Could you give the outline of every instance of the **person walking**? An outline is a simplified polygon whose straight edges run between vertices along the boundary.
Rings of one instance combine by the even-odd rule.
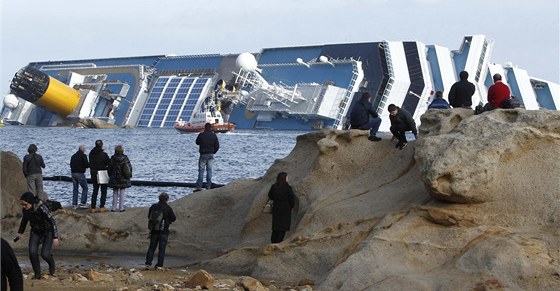
[[[156,269],[162,269],[164,261],[166,248],[169,234],[169,227],[176,219],[173,209],[167,204],[169,197],[167,193],[164,192],[159,195],[159,202],[152,205],[149,210],[148,214],[150,234],[150,244],[147,252],[145,265],[146,269],[150,269],[155,252],[156,247],[159,245],[157,264],[155,266]]]
[[[108,166],[110,161],[108,154],[104,152],[102,140],[96,140],[94,148],[90,151],[89,155],[90,171],[93,188],[91,204],[91,212],[94,213],[98,211],[96,207],[98,193],[101,188],[101,194],[99,207],[99,212],[105,212],[109,211],[105,207],[107,192],[107,183],[100,184],[98,180],[98,171],[107,171]]]
[[[202,190],[203,182],[204,171],[206,168],[206,189],[211,189],[212,185],[212,173],[214,161],[214,154],[216,154],[219,149],[219,142],[216,134],[212,131],[210,123],[206,123],[204,132],[199,133],[196,139],[196,144],[199,145],[199,152],[200,154],[198,166],[198,178],[196,183],[196,187],[195,191],[199,191]]]
[[[7,290],[8,284],[11,291],[23,291],[23,275],[16,256],[12,248],[7,241],[2,238],[1,241],[1,291]]]
[[[72,203],[73,209],[78,209],[78,199],[79,185],[82,190],[79,208],[87,208],[87,199],[88,185],[87,180],[85,174],[86,169],[89,168],[89,164],[88,159],[85,153],[85,146],[80,144],[78,151],[74,154],[72,156],[70,160],[71,175],[73,184],[73,198]]]
[[[124,207],[124,203],[125,189],[131,187],[131,179],[132,167],[129,159],[124,153],[124,149],[122,145],[117,145],[114,151],[114,155],[111,157],[108,169],[109,179],[109,187],[113,188],[113,200],[111,212],[116,212],[117,210],[121,212],[125,211]],[[118,202],[118,208],[116,207]]]
[[[411,115],[408,111],[393,104],[388,105],[388,109],[390,116],[391,125],[390,130],[393,135],[391,141],[398,140],[396,147],[400,150],[407,146],[407,141],[405,133],[407,131],[412,131],[416,139],[418,138],[416,125],[414,120]]]
[[[444,99],[443,98],[443,93],[440,91],[436,91],[435,97],[433,101],[429,104],[428,109],[451,109],[450,104]]]
[[[467,108],[472,108],[472,97],[475,92],[475,85],[467,80],[469,75],[467,71],[461,71],[459,75],[460,76],[460,80],[452,85],[449,92],[448,96],[449,104],[454,108],[458,108],[462,107]]]
[[[46,167],[42,156],[36,153],[39,148],[34,144],[30,144],[28,148],[28,154],[24,156],[23,163],[23,173],[27,181],[28,191],[33,193],[40,199],[44,202],[46,202],[48,198],[46,194],[43,190],[43,182],[42,169]]]
[[[38,250],[40,244],[42,245],[41,252],[41,257],[48,263],[49,269],[49,275],[55,276],[55,263],[52,251],[52,247],[57,247],[59,242],[58,237],[58,231],[56,222],[54,218],[46,205],[31,192],[27,192],[21,195],[20,200],[22,207],[23,216],[17,233],[15,237],[16,241],[20,239],[25,230],[29,221],[31,228],[31,232],[29,240],[29,255],[34,275],[33,279],[41,279],[41,269]]]
[[[371,101],[371,94],[367,92],[362,94],[361,99],[356,103],[352,109],[350,117],[350,121],[351,129],[357,129],[368,130],[370,131],[368,139],[371,141],[381,141],[382,139],[376,136],[382,121],[378,114],[373,108]]]
[[[268,197],[273,201],[272,214],[272,226],[271,243],[280,243],[284,238],[286,231],[289,231],[291,223],[291,210],[295,204],[295,196],[292,188],[288,183],[288,177],[286,172],[280,172],[277,176],[276,183],[272,185],[268,193]]]

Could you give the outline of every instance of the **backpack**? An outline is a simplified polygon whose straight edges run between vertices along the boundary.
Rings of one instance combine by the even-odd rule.
[[[60,202],[52,200],[47,200],[45,203],[49,211],[53,212],[59,209],[61,209],[63,208]]]
[[[131,178],[132,177],[132,173],[131,168],[130,168],[128,163],[126,162],[122,164],[122,176],[127,179]]]
[[[152,208],[152,209],[149,215],[148,228],[151,231],[159,231],[163,230],[165,223],[163,217],[163,207],[155,206],[157,207]]]

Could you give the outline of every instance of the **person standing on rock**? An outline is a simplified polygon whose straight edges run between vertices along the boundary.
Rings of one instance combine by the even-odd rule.
[[[121,212],[125,211],[124,206],[125,189],[131,187],[132,166],[128,157],[124,153],[124,149],[122,145],[117,145],[114,151],[114,155],[111,157],[110,162],[108,169],[109,179],[109,187],[113,188],[113,200],[111,212],[116,212],[117,210]],[[116,207],[118,202],[118,208]]]
[[[361,99],[356,103],[352,109],[351,113],[350,118],[351,129],[355,129],[368,130],[370,131],[368,139],[371,141],[381,141],[381,138],[377,137],[376,135],[379,129],[382,120],[374,109],[371,103],[371,94],[367,92],[362,94]]]
[[[200,154],[198,166],[198,178],[196,183],[196,187],[195,191],[199,191],[202,190],[203,182],[204,171],[206,168],[206,188],[211,190],[212,182],[212,173],[214,161],[214,154],[216,154],[219,149],[219,142],[216,134],[212,131],[210,123],[206,123],[204,132],[199,133],[196,139],[196,144],[199,145],[199,152]]]
[[[145,266],[147,270],[151,266],[156,247],[159,245],[158,258],[156,269],[161,269],[163,266],[169,233],[169,226],[177,219],[172,208],[167,203],[169,197],[167,193],[164,192],[159,195],[159,202],[152,205],[149,210],[148,217],[150,221],[149,223],[150,233],[150,244],[147,252]],[[152,222],[156,216],[157,220],[153,224]]]
[[[472,104],[472,97],[475,92],[475,85],[467,80],[469,75],[467,71],[461,71],[459,75],[460,76],[460,80],[452,85],[449,92],[448,96],[449,104],[455,108],[471,108]]]
[[[271,243],[278,243],[283,240],[286,232],[290,230],[291,220],[291,211],[295,204],[295,196],[292,188],[288,183],[288,177],[286,172],[280,172],[277,176],[276,183],[272,185],[268,193],[268,197],[273,201],[272,214],[272,228]]]
[[[414,120],[411,115],[407,110],[400,108],[393,104],[388,105],[388,109],[390,116],[391,125],[390,130],[393,135],[391,141],[397,139],[398,141],[396,148],[402,150],[407,144],[407,140],[405,134],[406,131],[412,131],[416,139],[418,138],[416,125]]]
[[[96,205],[97,201],[97,197],[100,187],[101,189],[100,205],[99,212],[107,212],[107,208],[105,208],[106,199],[107,193],[107,184],[99,184],[97,177],[98,171],[106,171],[108,167],[110,160],[108,154],[104,152],[102,140],[96,140],[94,148],[90,151],[89,156],[91,179],[93,184],[93,188],[91,204],[91,212],[93,213],[97,212]]]
[[[86,169],[89,168],[89,164],[88,159],[85,153],[85,146],[80,144],[78,151],[71,157],[70,162],[71,173],[73,185],[73,199],[72,201],[73,209],[78,209],[78,187],[81,186],[82,191],[80,199],[80,208],[87,208],[87,199],[88,185],[87,180],[85,174]]]
[[[43,190],[43,182],[42,169],[46,167],[42,156],[36,153],[39,148],[34,144],[30,144],[28,148],[28,154],[24,156],[23,163],[23,173],[27,181],[28,191],[32,192],[44,202],[47,201],[48,198],[46,194]]]
[[[57,247],[59,243],[57,225],[55,220],[47,206],[30,192],[27,192],[21,195],[20,202],[23,209],[23,215],[18,232],[15,237],[16,242],[24,232],[28,222],[31,224],[31,232],[29,240],[29,255],[34,274],[33,279],[41,279],[41,269],[38,250],[40,244],[42,244],[41,253],[41,257],[48,263],[50,276],[54,276],[55,272],[55,263],[52,251],[52,246]]]

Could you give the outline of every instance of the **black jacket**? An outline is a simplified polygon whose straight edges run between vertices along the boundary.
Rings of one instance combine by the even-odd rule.
[[[216,135],[213,131],[206,131],[202,132],[198,135],[196,140],[196,144],[199,145],[199,152],[201,155],[206,154],[215,154],[219,149],[219,143],[218,139]]]
[[[29,210],[23,209],[23,215],[18,232],[18,233],[23,234],[26,228],[28,222],[30,222],[32,232],[41,235],[45,235],[51,231],[53,238],[58,238],[58,231],[56,223],[51,213],[46,205],[41,201],[37,199],[37,202],[33,203],[32,207]]]
[[[132,172],[132,167],[130,162],[127,156],[123,154],[118,155],[114,155],[111,157],[108,169],[109,181],[108,186],[112,188],[127,188],[131,187],[131,182],[130,178],[125,178],[123,175],[123,167],[126,163]]]
[[[24,156],[23,163],[23,168],[22,166],[24,176],[27,177],[28,175],[35,174],[42,174],[42,168],[45,168],[45,164],[43,159],[41,155],[34,153],[32,154],[28,154]]]
[[[152,211],[156,208],[162,208],[163,210],[163,219],[165,223],[164,225],[164,229],[160,231],[152,230],[152,232],[163,233],[169,233],[169,228],[170,224],[177,220],[172,208],[165,202],[161,201],[159,201],[159,202],[152,205],[149,210],[148,214],[148,218],[149,218]]]
[[[95,147],[90,151],[89,156],[90,170],[91,174],[91,178],[93,182],[97,182],[97,172],[100,170],[107,170],[110,160],[109,156],[104,152],[102,148]]]
[[[406,130],[410,130],[413,134],[417,135],[417,130],[415,122],[410,113],[406,110],[402,108],[398,108],[398,113],[394,116],[389,114],[391,123],[392,126],[402,127]]]
[[[295,196],[292,188],[289,184],[281,185],[273,184],[269,190],[268,197],[273,200],[272,221],[272,231],[287,231],[290,229],[291,221],[291,210],[295,204]]]
[[[460,80],[453,84],[449,92],[448,97],[449,102],[454,108],[472,106],[472,97],[475,92],[475,85],[467,80]]]
[[[354,106],[351,113],[350,118],[350,123],[352,128],[358,128],[365,124],[369,121],[370,116],[375,118],[379,117],[378,113],[374,109],[371,103],[367,99],[361,98]]]
[[[9,281],[10,290],[15,291],[23,291],[23,276],[16,257],[14,252],[9,243],[2,238],[1,241],[1,290],[7,290],[8,282]]]
[[[70,162],[71,173],[85,173],[87,167],[88,168],[89,168],[89,164],[87,156],[81,151],[79,150],[71,157]]]

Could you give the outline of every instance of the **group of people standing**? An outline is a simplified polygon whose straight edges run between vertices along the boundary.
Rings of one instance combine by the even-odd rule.
[[[132,167],[129,159],[124,153],[124,149],[122,145],[116,145],[113,156],[109,158],[108,154],[104,151],[103,140],[96,140],[95,147],[89,152],[89,160],[85,153],[85,146],[81,145],[76,153],[70,158],[70,165],[73,184],[73,196],[72,205],[74,209],[78,208],[87,208],[87,199],[88,185],[85,173],[87,168],[90,168],[91,177],[93,188],[91,203],[91,213],[101,212],[100,213],[109,211],[105,206],[108,186],[113,189],[113,201],[111,211],[113,212],[125,210],[124,205],[125,189],[131,187],[131,175]],[[99,208],[97,208],[97,197],[100,189],[101,193]],[[79,186],[81,189],[80,204],[78,205]],[[105,180],[104,173],[107,173],[108,180]]]

